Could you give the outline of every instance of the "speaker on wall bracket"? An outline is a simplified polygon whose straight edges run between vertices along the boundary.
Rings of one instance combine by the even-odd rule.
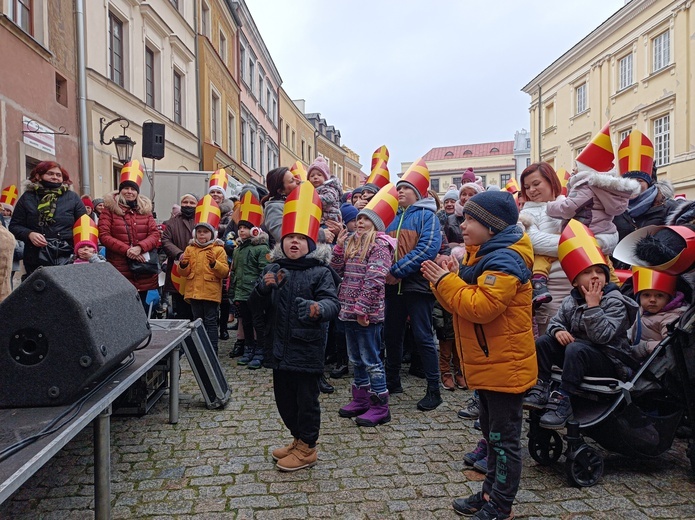
[[[54,406],[72,403],[85,387],[109,374],[152,333],[136,288],[109,263],[44,267],[36,270],[0,304],[0,408]]]
[[[143,132],[142,157],[159,160],[165,157],[165,124],[157,123],[151,121],[143,122]]]

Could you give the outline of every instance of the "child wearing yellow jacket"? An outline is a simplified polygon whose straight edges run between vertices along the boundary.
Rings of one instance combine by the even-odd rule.
[[[186,279],[184,298],[190,304],[194,319],[201,318],[214,349],[218,352],[218,337],[217,318],[222,295],[222,283],[229,273],[227,258],[222,241],[216,239],[217,229],[220,218],[220,209],[209,194],[201,199],[196,208],[193,237],[180,259],[179,264],[179,274]]]
[[[465,219],[461,226],[467,253],[460,267],[452,260],[443,268],[431,261],[424,262],[421,271],[432,286],[434,294],[443,307],[453,315],[457,347],[469,388],[478,390],[480,401],[480,422],[487,445],[487,471],[482,491],[467,498],[456,498],[452,504],[456,512],[476,518],[512,518],[511,509],[520,481],[522,467],[521,456],[522,403],[525,392],[537,382],[537,364],[531,317],[532,304],[531,267],[534,263],[530,238],[517,227],[518,210],[511,193],[505,192],[482,192],[469,199],[463,209]]]

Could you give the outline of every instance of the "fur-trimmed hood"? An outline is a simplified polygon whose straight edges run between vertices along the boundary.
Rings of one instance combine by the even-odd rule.
[[[224,241],[218,238],[215,238],[212,243],[207,245],[208,246],[203,246],[206,247],[215,246],[215,245],[224,247]],[[197,245],[195,241],[195,238],[193,238],[189,240],[188,245]]]
[[[233,211],[234,207],[234,202],[229,199],[224,199],[220,205],[219,206],[221,215],[223,216],[232,211]]]
[[[330,245],[318,243],[315,250],[306,255],[305,258],[310,258],[318,260],[323,265],[329,266],[332,256],[332,249]],[[275,262],[279,260],[287,258],[281,247],[281,243],[277,243],[271,251],[269,258],[270,262]]]
[[[259,245],[268,244],[269,242],[269,236],[266,232],[261,230],[261,232],[256,236],[252,236],[248,239],[251,245]],[[241,244],[236,244],[239,245]]]
[[[115,191],[104,195],[104,206],[113,213],[122,216],[125,214],[124,206],[122,206],[118,203],[117,198],[119,194],[119,191]],[[136,213],[144,215],[152,214],[152,203],[150,199],[142,195],[138,194],[137,201],[137,206]]]
[[[636,180],[619,176],[612,173],[600,173],[592,171],[581,171],[570,177],[570,186],[579,186],[585,182],[591,186],[607,191],[618,193],[629,193],[631,198],[637,196],[641,191],[640,184]]]
[[[33,191],[33,187],[39,184],[35,183],[27,179],[21,183],[24,192],[31,191]],[[71,185],[63,184],[63,186],[67,186],[69,192],[70,191],[74,191]]]

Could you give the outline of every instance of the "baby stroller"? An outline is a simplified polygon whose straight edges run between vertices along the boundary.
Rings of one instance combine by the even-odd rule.
[[[568,421],[565,442],[566,471],[570,484],[582,487],[594,486],[603,474],[604,461],[601,453],[585,442],[584,437],[590,438],[609,451],[632,457],[657,457],[671,448],[678,426],[683,423],[693,433],[695,425],[695,305],[691,305],[674,327],[672,333],[658,345],[649,358],[644,362],[630,381],[624,382],[617,379],[585,377],[580,387],[582,395],[572,398],[574,420]],[[542,428],[539,423],[542,411],[531,411],[529,418],[528,446],[531,457],[541,465],[546,466],[556,462],[563,453],[563,439],[557,431]],[[695,442],[692,437],[688,441],[687,456],[695,473]],[[561,369],[552,374],[553,384],[560,384]]]

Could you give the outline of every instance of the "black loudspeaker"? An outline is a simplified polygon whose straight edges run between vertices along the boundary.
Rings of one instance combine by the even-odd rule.
[[[165,156],[165,125],[163,124],[151,122],[145,122],[143,125],[143,134],[142,157],[160,160]]]
[[[149,322],[135,287],[109,263],[44,267],[36,270],[0,304],[0,408],[51,406],[71,403],[79,396],[85,387],[107,375],[151,334]]]

